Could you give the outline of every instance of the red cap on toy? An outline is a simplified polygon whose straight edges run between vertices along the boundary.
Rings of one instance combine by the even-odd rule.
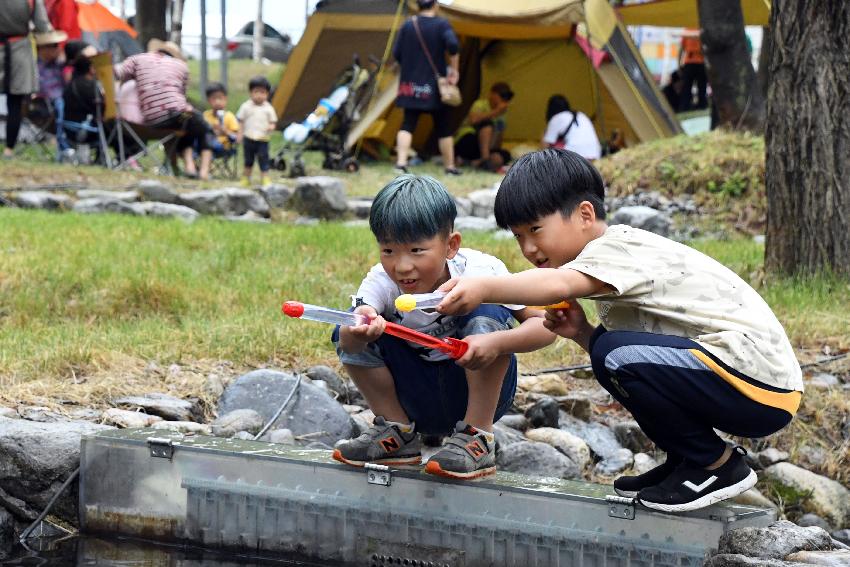
[[[283,313],[290,317],[299,318],[303,315],[304,311],[304,307],[302,303],[295,301],[288,301],[283,304],[282,309]]]

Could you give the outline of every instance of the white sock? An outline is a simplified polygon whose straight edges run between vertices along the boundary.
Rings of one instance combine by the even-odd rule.
[[[385,422],[390,425],[395,426],[400,432],[405,433],[410,433],[414,431],[415,427],[415,422],[406,423],[408,424],[398,422],[390,421]]]

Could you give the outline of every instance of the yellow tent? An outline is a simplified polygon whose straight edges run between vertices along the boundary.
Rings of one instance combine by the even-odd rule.
[[[676,27],[699,28],[699,20],[697,8],[697,0],[654,0],[640,4],[631,4],[618,8],[618,12],[622,21],[627,25],[647,25],[667,27]],[[741,0],[741,3],[745,24],[752,25],[767,26],[769,22],[770,0]]]
[[[504,138],[507,145],[538,145],[545,127],[545,109],[549,96],[563,93],[575,108],[591,117],[602,140],[618,130],[629,144],[681,133],[680,126],[652,80],[629,35],[606,0],[457,0],[440,2],[441,15],[448,19],[461,39],[461,87],[465,103],[454,111],[453,120],[459,125],[473,101],[485,93],[494,82],[507,80],[516,94],[509,110]],[[333,0],[324,2],[310,18],[306,30],[293,52],[272,102],[284,124],[302,120],[328,92],[338,74],[350,65],[352,54],[383,56],[392,32],[402,21],[396,0]],[[392,105],[398,78],[391,70],[387,71],[369,109],[347,139],[349,147],[362,138],[371,147],[381,144],[392,148],[402,113]],[[414,136],[414,145],[422,147],[429,138],[431,123],[423,119]],[[590,52],[602,59],[595,67]]]

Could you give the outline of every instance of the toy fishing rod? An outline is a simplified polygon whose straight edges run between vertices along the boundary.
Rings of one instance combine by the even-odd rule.
[[[368,324],[371,319],[361,314],[292,301],[286,301],[282,307],[282,312],[290,317],[346,326],[352,326]],[[443,338],[434,337],[392,322],[387,322],[385,329],[386,333],[420,345],[443,352],[453,359],[459,359],[465,354],[469,345],[465,341],[451,337]]]
[[[435,291],[435,292],[419,294],[403,294],[397,297],[395,301],[395,307],[402,312],[408,312],[414,309],[419,309],[436,308],[446,295],[446,292]],[[568,309],[571,304],[565,300],[555,304],[544,306],[528,306],[534,309]]]

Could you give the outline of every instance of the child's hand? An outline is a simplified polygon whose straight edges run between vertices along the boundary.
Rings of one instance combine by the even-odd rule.
[[[241,132],[236,135],[236,142],[241,145],[244,137],[242,133]]]
[[[588,322],[584,310],[576,299],[569,299],[569,308],[551,309],[546,309],[546,319],[543,324],[549,330],[563,337],[574,340],[581,345],[588,339],[593,332],[593,328]]]
[[[353,312],[365,315],[371,319],[369,323],[345,328],[352,338],[365,343],[371,343],[378,339],[383,333],[386,326],[386,321],[376,311],[373,307],[366,305],[360,305]]]
[[[479,370],[493,364],[502,353],[497,350],[493,344],[491,338],[484,334],[472,335],[464,338],[464,341],[468,343],[469,347],[465,354],[459,359],[455,361],[459,366],[469,370]]]
[[[446,292],[446,295],[437,307],[438,312],[451,315],[464,314],[469,313],[480,305],[484,300],[482,278],[472,277],[466,277],[464,278],[452,278],[441,286],[437,291]]]

